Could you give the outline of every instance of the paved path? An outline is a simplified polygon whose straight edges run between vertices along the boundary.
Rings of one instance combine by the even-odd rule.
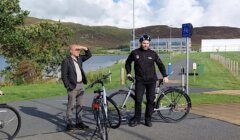
[[[219,90],[215,91],[207,91],[203,93],[212,94],[220,94],[233,95],[238,95],[239,97],[240,93],[240,90]]]
[[[86,123],[90,125],[90,129],[86,131],[79,130],[72,133],[65,132],[65,121],[66,101],[66,97],[56,97],[17,102],[12,103],[10,104],[18,109],[22,117],[22,127],[19,134],[15,140],[48,140],[52,139],[63,140],[69,140],[76,139],[81,140],[90,138],[95,129],[93,115],[89,107],[93,96],[92,94],[86,94],[86,105],[85,110],[83,113],[83,118]],[[209,118],[199,115],[190,114],[186,119],[178,123],[165,123],[154,114],[154,120],[153,127],[149,128],[142,124],[134,128],[130,127],[125,123],[119,128],[115,130],[111,129],[109,133],[110,140],[154,140],[198,140],[211,140],[209,139],[224,140],[228,139],[231,140],[239,140],[240,136],[240,126],[214,119]]]

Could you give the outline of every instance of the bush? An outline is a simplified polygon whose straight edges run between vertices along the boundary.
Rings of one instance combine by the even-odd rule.
[[[27,60],[24,60],[19,62],[16,69],[15,68],[14,78],[13,76],[14,80],[14,83],[18,84],[17,85],[25,83],[34,83],[38,78],[41,74],[41,70],[40,70],[31,62]]]
[[[99,71],[94,71],[88,72],[86,76],[89,83],[89,84],[93,82],[97,79],[101,78],[103,75],[109,73],[107,71],[101,70],[97,70]],[[104,80],[104,82],[109,82],[109,80]]]

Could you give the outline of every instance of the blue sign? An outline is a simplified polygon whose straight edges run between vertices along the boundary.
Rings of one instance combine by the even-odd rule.
[[[191,37],[192,35],[193,27],[191,23],[185,23],[187,24],[182,24],[182,37]]]

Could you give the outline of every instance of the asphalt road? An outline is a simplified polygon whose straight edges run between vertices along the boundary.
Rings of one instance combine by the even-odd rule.
[[[89,106],[90,106],[93,96],[92,94],[86,94],[85,99],[86,100],[85,105],[83,113],[83,119],[86,124],[90,125],[90,129],[86,131],[81,130],[77,130],[70,133],[65,130],[65,123],[66,101],[67,103],[66,97],[55,97],[43,99],[30,100],[26,101],[16,102],[10,104],[18,109],[22,117],[22,126],[20,132],[15,140],[47,140],[51,139],[64,140],[69,140],[76,139],[81,140],[86,139],[90,139],[95,129],[95,126],[92,112]],[[166,123],[161,120],[156,114],[154,114],[153,127],[149,128],[142,124],[136,127],[129,127],[125,121],[119,129],[110,129],[109,134],[110,140],[154,140],[219,140],[239,140],[240,136],[240,126],[234,125],[230,123],[225,122],[192,114],[189,114],[186,119],[178,123]],[[99,139],[96,135],[93,139]]]

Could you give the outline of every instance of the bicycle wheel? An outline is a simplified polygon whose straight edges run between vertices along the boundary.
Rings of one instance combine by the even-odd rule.
[[[21,125],[21,118],[17,110],[10,106],[6,104],[0,104],[0,139],[13,139],[18,133],[20,129]]]
[[[191,107],[191,101],[188,95],[181,90],[173,88],[167,89],[169,90],[164,91],[164,94],[161,94],[157,101],[156,108],[155,110],[157,111],[159,115],[164,121],[169,122],[177,122],[185,118],[189,112]]]
[[[123,105],[126,98],[127,98],[128,92],[129,91],[121,90],[119,91],[114,93],[109,96],[109,98],[110,98],[116,103],[117,107],[120,111],[120,112],[123,119],[123,115],[125,117],[129,117],[130,120],[130,117],[134,114],[135,102],[135,97],[133,91],[131,91],[131,93],[128,98],[125,104],[126,105]]]
[[[118,109],[116,104],[111,98],[107,97],[108,112],[108,116],[107,116],[108,118],[109,126],[114,129],[118,128],[121,124],[121,117],[119,109]]]

